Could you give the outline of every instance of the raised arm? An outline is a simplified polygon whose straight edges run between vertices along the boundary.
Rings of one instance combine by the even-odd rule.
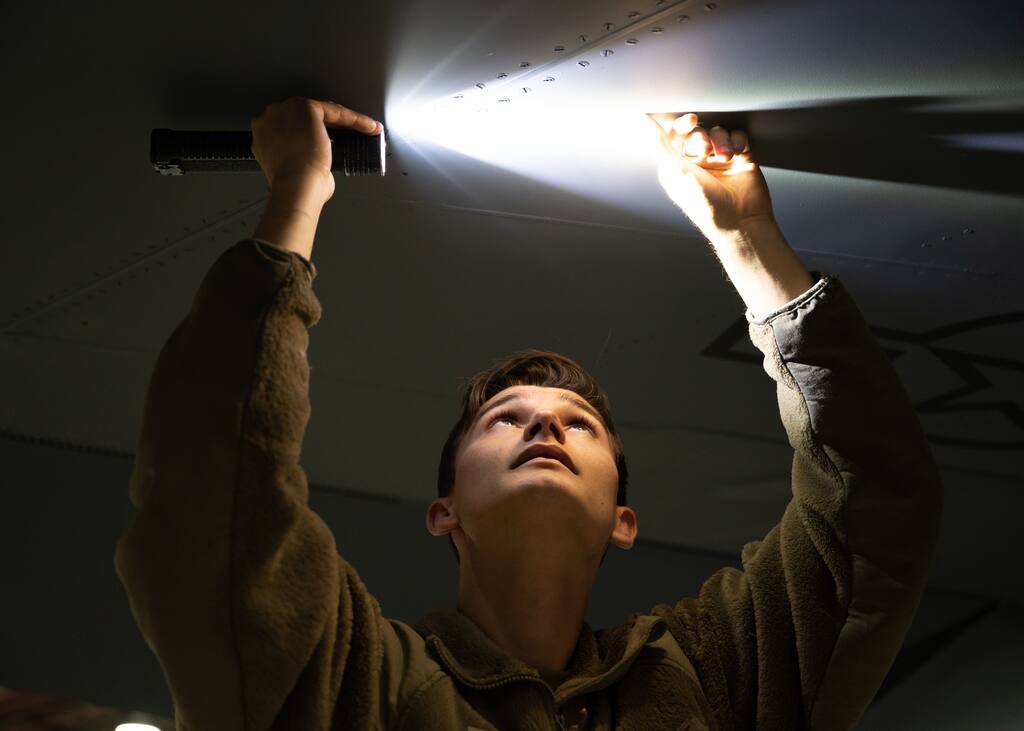
[[[718,126],[709,132],[698,126],[698,116],[691,113],[675,119],[660,119],[653,128],[658,136],[659,179],[667,193],[707,238],[741,298],[755,317],[762,317],[781,307],[809,289],[813,282],[810,274],[788,244],[776,222],[767,185],[760,169],[752,159],[747,134],[740,130],[729,132]]]
[[[323,207],[333,194],[336,185],[331,171],[332,153],[327,127],[348,127],[373,136],[382,134],[383,125],[369,117],[332,102],[324,102],[298,97],[293,97],[283,102],[269,105],[263,113],[252,121],[253,151],[271,187],[271,195],[261,221],[254,234],[255,239],[269,242],[287,251],[296,253],[310,262],[316,229]]]
[[[382,618],[380,608],[353,568],[339,556],[331,530],[308,505],[308,480],[298,460],[309,415],[308,333],[322,313],[312,287],[315,271],[309,261],[314,231],[306,212],[325,203],[325,179],[273,175],[271,201],[258,231],[272,246],[244,239],[219,257],[203,280],[190,311],[162,347],[148,385],[129,492],[137,513],[116,546],[115,563],[139,628],[161,663],[174,703],[178,729],[235,731],[389,727],[395,720],[403,681],[408,679],[403,657],[418,640],[413,632]],[[281,113],[298,124],[311,109],[303,103],[293,103]]]
[[[776,382],[780,415],[793,449],[792,498],[779,523],[762,539],[743,546],[741,571],[726,567],[704,582],[697,598],[654,608],[698,667],[706,693],[723,728],[785,728],[848,729],[855,724],[873,698],[899,650],[923,592],[942,507],[942,486],[930,450],[904,389],[843,285],[836,278],[808,273],[777,229],[765,183],[742,133],[695,128],[695,114],[680,120],[681,134],[662,133],[660,180],[668,193],[706,235],[747,307],[750,338],[764,355],[764,369]]]

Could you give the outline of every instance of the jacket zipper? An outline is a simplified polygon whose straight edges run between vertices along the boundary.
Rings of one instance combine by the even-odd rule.
[[[565,725],[564,715],[558,711],[555,705],[554,693],[546,682],[536,676],[523,674],[510,676],[485,684],[474,682],[456,672],[449,661],[446,653],[442,652],[438,653],[445,659],[445,664],[450,672],[462,682],[467,685],[479,689],[492,689],[513,682],[524,680],[542,685],[547,692],[547,697],[550,702],[551,713],[559,731],[568,731]]]
[[[548,691],[547,696],[550,701],[552,711],[552,715],[559,731],[567,731],[563,714],[557,711],[554,704],[554,695],[547,683],[540,679],[530,675],[517,675],[504,678],[500,680],[485,684],[466,682],[466,678],[461,681],[467,684],[478,689],[489,689],[497,687],[513,682],[524,680],[532,681],[541,684]]]

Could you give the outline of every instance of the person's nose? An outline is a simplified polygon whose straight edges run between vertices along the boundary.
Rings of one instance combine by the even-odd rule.
[[[544,436],[550,435],[558,442],[564,441],[564,430],[556,413],[551,410],[544,410],[535,412],[527,428],[524,432],[524,440],[531,441],[539,435]]]

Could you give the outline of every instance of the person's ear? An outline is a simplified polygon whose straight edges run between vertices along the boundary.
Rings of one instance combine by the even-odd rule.
[[[432,535],[439,536],[447,534],[459,527],[459,521],[454,511],[451,496],[434,499],[428,507],[426,515],[426,523],[427,529]]]
[[[622,506],[616,506],[617,518],[617,522],[613,530],[610,540],[617,546],[625,550],[632,548],[638,532],[637,517],[634,511],[628,507]]]

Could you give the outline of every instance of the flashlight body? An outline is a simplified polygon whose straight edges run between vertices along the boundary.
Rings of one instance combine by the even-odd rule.
[[[188,131],[165,129],[153,129],[151,133],[150,160],[156,172],[162,175],[182,175],[188,172],[261,172],[261,168],[251,149],[253,140],[251,131]],[[348,176],[385,174],[386,132],[373,136],[345,128],[326,128],[332,149],[331,170]]]

